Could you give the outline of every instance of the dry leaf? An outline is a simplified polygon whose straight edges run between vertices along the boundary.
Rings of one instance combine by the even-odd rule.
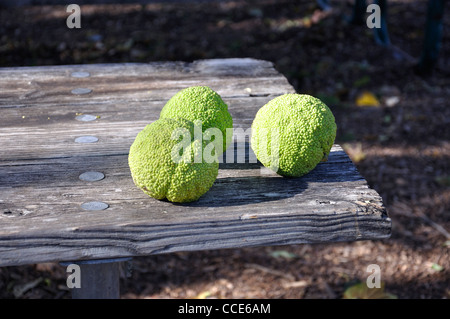
[[[364,92],[358,96],[355,102],[357,106],[364,107],[368,106],[369,107],[376,107],[380,106],[380,102],[379,101],[373,93],[366,91]]]
[[[361,143],[357,143],[353,145],[349,143],[345,143],[344,142],[343,147],[345,151],[349,156],[351,160],[355,163],[359,163],[365,159],[366,155],[362,149],[362,145]]]
[[[193,298],[195,299],[205,299],[211,295],[212,294],[208,291],[205,291],[200,293],[195,297]]]
[[[270,256],[276,258],[278,258],[291,259],[299,257],[295,254],[284,250],[278,250],[270,252]]]
[[[397,299],[397,296],[392,294],[384,292],[384,283],[381,283],[381,288],[369,288],[366,283],[358,283],[351,286],[345,290],[343,297],[345,299]]]

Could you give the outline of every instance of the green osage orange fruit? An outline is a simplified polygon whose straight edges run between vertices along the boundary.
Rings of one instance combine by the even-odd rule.
[[[193,122],[181,118],[173,119],[162,118],[146,126],[143,130],[139,132],[130,148],[128,162],[132,177],[135,185],[148,195],[156,199],[166,199],[172,202],[191,202],[197,200],[211,188],[217,177],[219,164],[217,158],[212,156],[206,157],[203,153],[208,141],[195,138]]]
[[[258,160],[265,166],[283,176],[298,177],[306,174],[316,167],[319,162],[327,159],[332,146],[335,140],[337,128],[334,116],[328,106],[319,99],[305,94],[285,94],[271,100],[258,111],[253,121],[252,126],[251,146]]]
[[[217,155],[222,154],[231,143],[232,137],[233,120],[228,110],[228,106],[222,99],[220,95],[210,88],[206,86],[193,86],[181,90],[169,99],[161,111],[160,118],[183,118],[191,121],[200,120],[202,124],[202,128],[203,132],[209,130],[210,140],[214,142]],[[228,128],[229,134],[226,133]]]

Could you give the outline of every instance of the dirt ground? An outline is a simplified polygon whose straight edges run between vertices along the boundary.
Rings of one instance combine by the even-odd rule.
[[[313,1],[227,1],[208,3],[156,3],[148,5],[120,5],[82,6],[81,29],[68,29],[65,23],[68,15],[64,6],[49,6],[0,9],[0,67],[10,66],[174,60],[190,61],[203,58],[250,57],[272,61],[279,72],[285,75],[298,92],[318,96],[329,105],[335,115],[338,127],[337,142],[343,146],[371,187],[379,192],[393,221],[392,237],[385,240],[321,245],[297,245],[180,253],[134,258],[131,266],[124,264],[121,285],[121,298],[343,298],[348,288],[367,280],[369,264],[379,264],[384,290],[370,297],[423,298],[439,299],[450,297],[450,217],[450,106],[450,14],[445,15],[444,36],[438,64],[428,76],[417,76],[413,70],[414,59],[420,56],[424,31],[426,0],[390,0],[389,21],[390,36],[396,51],[375,45],[371,30],[364,25],[356,26],[345,22],[352,6],[346,1],[332,1],[334,8],[331,12],[321,12]],[[0,268],[0,298],[71,298],[66,284],[67,273],[60,264],[49,263],[25,266]],[[358,297],[368,297],[368,292],[360,291]],[[380,103],[369,106],[374,97]]]

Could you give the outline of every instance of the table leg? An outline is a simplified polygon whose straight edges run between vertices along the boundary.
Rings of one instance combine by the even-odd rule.
[[[390,44],[389,34],[387,24],[388,7],[387,0],[376,0],[374,3],[379,5],[380,9],[381,16],[380,19],[381,24],[380,28],[374,28],[374,36],[376,43],[380,45],[389,46]]]
[[[350,19],[350,23],[357,25],[362,25],[366,23],[365,16],[367,7],[366,2],[365,0],[355,0],[353,7],[352,17]]]
[[[120,262],[127,261],[132,258],[119,258],[114,259],[92,260],[68,262],[60,263],[64,266],[68,266],[74,264],[79,266],[80,283],[80,287],[76,287],[72,288],[72,299],[120,299]]]
[[[442,39],[443,28],[443,24],[444,0],[429,0],[428,4],[425,31],[423,52],[418,65],[417,64],[416,70],[418,73],[423,74],[430,73],[432,69],[435,65],[437,61]]]

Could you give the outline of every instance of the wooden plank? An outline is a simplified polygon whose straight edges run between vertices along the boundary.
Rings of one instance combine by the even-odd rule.
[[[194,63],[168,63],[66,66],[0,69],[0,228],[0,266],[16,265],[51,261],[111,258],[193,250],[268,245],[346,241],[385,238],[389,236],[391,223],[379,195],[369,187],[340,146],[335,145],[327,162],[320,163],[312,172],[302,178],[283,178],[263,168],[249,148],[248,139],[241,139],[226,152],[215,184],[199,201],[187,204],[177,204],[152,199],[133,185],[127,162],[128,150],[136,135],[145,125],[158,118],[160,110],[171,94],[187,85],[208,85],[212,82],[229,105],[239,137],[244,137],[257,110],[274,96],[293,91],[286,79],[275,71],[270,63],[251,59],[202,60]],[[92,94],[66,96],[77,80],[94,88]],[[104,179],[94,182],[81,181],[79,175],[87,171],[99,171],[105,175]],[[102,201],[109,207],[100,211],[85,211],[81,204],[91,201]],[[83,135],[96,135],[100,141],[90,144],[75,143],[73,139]],[[79,112],[101,116],[93,122],[81,122],[74,119]],[[87,71],[92,75],[84,79],[71,79],[72,71]],[[30,88],[28,82],[38,82],[37,89]],[[145,93],[149,87],[156,88],[151,95]],[[242,156],[229,156],[233,152]]]
[[[0,166],[2,161],[31,158],[35,159],[74,156],[112,154],[122,154],[127,153],[138,132],[148,124],[159,118],[159,113],[167,100],[146,102],[97,104],[85,104],[81,106],[73,107],[64,105],[56,107],[52,104],[45,104],[28,108],[18,111],[12,108],[6,108],[1,110],[3,124],[0,128],[1,143],[0,154]],[[240,128],[244,130],[250,127],[257,110],[271,99],[271,97],[249,97],[245,98],[223,98],[229,106],[230,113],[234,120],[234,128]],[[99,142],[91,144],[81,144],[73,142],[78,136],[93,135],[99,138]],[[98,116],[98,120],[91,122],[81,122],[76,120],[77,115],[82,113]]]
[[[141,102],[166,100],[181,89],[189,86],[200,85],[208,85],[224,97],[266,96],[294,91],[285,78],[274,70],[270,62],[251,59],[224,59],[222,60],[205,60],[192,63],[172,62],[164,62],[148,64],[138,63],[55,66],[8,68],[0,69],[0,107],[16,108],[29,107],[38,103],[55,103],[55,104],[80,102],[89,103],[104,103],[111,100],[118,101],[125,103],[137,100]],[[77,87],[89,88],[93,92],[84,96],[75,96],[70,92]],[[74,72],[88,72],[91,76],[84,78],[75,78],[70,76]]]
[[[225,100],[233,117],[235,127],[249,126],[258,109],[274,96],[294,91],[285,78],[275,71],[270,62],[250,59],[226,59],[222,60],[204,60],[191,63],[174,62],[143,64],[115,64],[9,68],[0,69],[0,109],[2,115],[0,121],[0,134],[3,138],[0,153],[0,160],[31,158],[45,158],[91,154],[114,154],[127,152],[136,134],[146,125],[157,119],[160,111],[168,99],[182,88],[194,85],[207,85],[216,90]],[[101,141],[93,145],[80,145],[73,142],[76,137],[95,134]],[[100,119],[92,123],[81,123],[75,120],[77,113],[97,115]],[[85,95],[72,95],[71,90],[78,87],[91,88],[93,93]],[[71,78],[72,72],[87,72],[91,75],[86,78]]]
[[[2,198],[0,205],[0,265],[11,265],[58,260],[70,260],[107,258],[190,250],[301,243],[308,243],[385,238],[390,235],[390,222],[379,196],[375,191],[369,188],[340,147],[335,146],[328,162],[319,164],[315,170],[306,176],[298,179],[288,179],[269,173],[257,163],[243,163],[232,168],[222,165],[216,183],[198,202],[187,204],[175,204],[165,201],[158,201],[148,197],[133,185],[128,169],[126,155],[63,158],[46,160],[34,167],[26,161],[0,167],[1,185],[10,185],[1,188]],[[87,183],[78,179],[79,174],[88,170],[101,171],[107,176],[103,181]],[[103,211],[83,211],[80,204],[91,201],[103,201],[110,207]]]

